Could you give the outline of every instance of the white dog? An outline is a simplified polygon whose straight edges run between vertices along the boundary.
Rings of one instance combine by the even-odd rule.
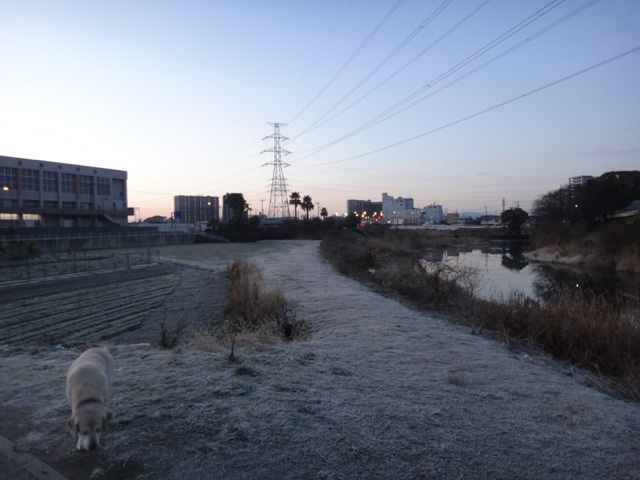
[[[111,352],[118,352],[150,347],[150,344],[134,344],[136,345],[91,348],[82,353],[70,366],[66,378],[66,393],[72,412],[67,424],[72,434],[78,440],[76,450],[95,450],[100,447],[100,435],[107,427],[112,418],[112,412],[107,408],[111,395],[111,382],[114,371],[114,362]]]
[[[100,435],[106,428],[112,417],[112,413],[108,410],[107,405],[110,399],[111,381],[114,370],[114,361],[108,348],[92,348],[82,353],[71,365],[66,375],[66,395],[72,410],[72,414],[67,422],[72,434],[78,440],[76,450],[94,450],[100,447]]]

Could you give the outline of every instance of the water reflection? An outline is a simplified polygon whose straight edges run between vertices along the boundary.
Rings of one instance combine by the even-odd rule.
[[[534,270],[536,277],[532,284],[534,294],[539,298],[546,301],[558,295],[579,290],[607,298],[620,294],[627,296],[633,296],[637,298],[639,286],[638,276],[599,269],[580,269],[567,267],[561,268],[548,265],[535,265]]]
[[[507,247],[503,249],[502,258],[502,266],[510,270],[520,271],[530,264],[526,261],[522,247],[518,246],[513,246],[511,247]]]
[[[477,290],[477,295],[483,298],[492,299],[506,298],[513,292],[519,292],[531,297],[547,301],[557,295],[580,289],[585,292],[590,292],[606,297],[618,294],[638,299],[640,295],[640,275],[628,274],[601,269],[572,267],[546,264],[531,264],[526,260],[522,247],[515,247],[494,248],[486,251],[476,250],[471,251],[449,250],[442,252],[429,252],[426,258],[431,261],[453,261],[464,266],[472,266],[478,269],[481,278]]]

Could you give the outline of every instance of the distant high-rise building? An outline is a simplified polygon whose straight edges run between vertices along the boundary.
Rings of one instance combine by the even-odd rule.
[[[415,217],[416,213],[414,207],[414,202],[413,198],[405,198],[401,197],[395,198],[384,193],[382,195],[382,208],[385,221],[395,223],[394,220],[399,220],[410,217]]]
[[[203,222],[209,222],[219,220],[219,198],[212,196],[174,196],[174,216],[176,221],[182,223],[193,224]]]
[[[573,189],[574,187],[582,185],[587,183],[587,181],[592,179],[595,177],[589,175],[585,175],[581,176],[569,177],[569,185],[570,189]]]
[[[382,202],[373,202],[370,200],[363,200],[349,199],[347,202],[347,214],[352,215],[356,213],[361,216],[365,211],[370,215],[382,212]]]

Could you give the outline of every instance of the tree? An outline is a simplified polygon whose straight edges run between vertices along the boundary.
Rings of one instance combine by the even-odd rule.
[[[569,223],[584,222],[591,224],[605,221],[616,211],[624,208],[636,199],[640,199],[640,171],[612,171],[590,180],[584,184],[572,187],[566,186],[548,193],[535,200],[533,207],[533,215],[539,218],[542,222],[556,223],[571,222]]]
[[[513,234],[520,234],[523,226],[528,218],[528,213],[521,208],[517,207],[518,208],[511,208],[503,212],[501,216],[501,221],[506,227],[509,232]]]
[[[246,221],[247,217],[247,212],[248,206],[244,198],[243,194],[239,193],[232,193],[226,195],[226,207],[230,209],[231,213],[231,217],[228,222],[229,225],[235,226],[239,226],[243,225]]]
[[[310,196],[306,195],[307,196],[304,196],[302,200],[301,207],[306,213],[306,218],[308,222],[309,219],[309,212],[314,209],[314,204],[312,203],[312,199]]]
[[[323,218],[326,221],[328,214],[328,212],[326,208],[324,206],[321,210],[320,214]]]
[[[572,195],[568,185],[559,189],[547,193],[534,201],[533,206],[533,212],[534,216],[545,222],[560,223],[571,218],[573,212],[571,211]]]
[[[295,217],[297,220],[297,208],[302,204],[299,192],[292,192],[290,196],[290,200],[289,203],[290,205],[294,205]]]

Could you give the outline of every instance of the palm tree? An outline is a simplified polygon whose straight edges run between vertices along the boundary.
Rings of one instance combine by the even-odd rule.
[[[290,196],[290,200],[289,203],[290,205],[294,205],[295,217],[297,220],[297,207],[301,205],[301,201],[299,192],[292,192]]]
[[[303,197],[301,205],[301,208],[306,211],[306,216],[307,222],[309,219],[309,212],[314,209],[314,205],[312,202],[312,198],[307,195]]]
[[[323,218],[325,221],[328,215],[328,212],[326,208],[324,207],[322,207],[320,214]]]

